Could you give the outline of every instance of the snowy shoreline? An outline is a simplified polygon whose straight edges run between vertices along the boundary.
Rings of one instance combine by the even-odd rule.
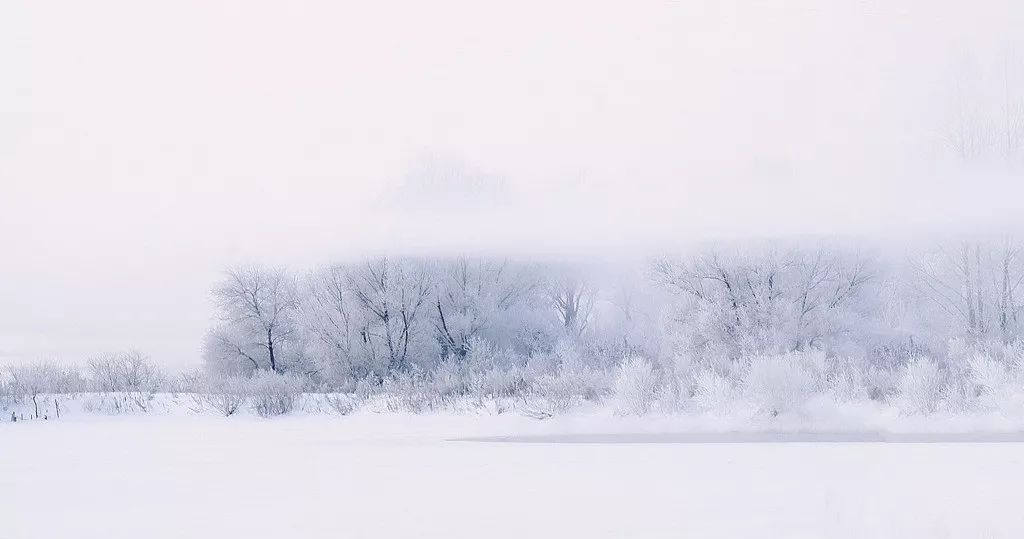
[[[472,437],[447,440],[457,442],[515,443],[576,444],[705,444],[824,443],[896,443],[900,444],[935,443],[1024,443],[1024,431],[1001,433],[893,433],[877,431],[816,432],[812,431],[733,431],[729,432],[673,432],[651,433],[611,433]]]
[[[44,418],[32,419],[32,402],[10,405],[0,418],[0,428],[34,425],[57,429],[72,425],[120,424],[128,428],[165,425],[214,424],[222,428],[245,425],[280,425],[303,429],[306,424],[333,431],[369,433],[389,438],[428,433],[444,441],[523,443],[653,443],[680,444],[717,443],[1024,443],[1024,418],[998,412],[950,414],[940,413],[909,415],[879,403],[810,402],[796,411],[772,416],[741,409],[728,413],[677,412],[665,414],[619,415],[610,404],[588,404],[547,416],[534,416],[532,407],[519,403],[469,400],[451,403],[451,407],[417,412],[390,409],[386,399],[371,399],[343,415],[325,403],[325,394],[304,394],[291,414],[263,419],[245,408],[228,418],[197,406],[193,394],[156,394],[147,412],[111,413],[100,405],[109,397],[103,394],[40,396],[39,407]],[[59,419],[54,415],[57,401],[62,409]],[[20,420],[11,423],[11,415]]]

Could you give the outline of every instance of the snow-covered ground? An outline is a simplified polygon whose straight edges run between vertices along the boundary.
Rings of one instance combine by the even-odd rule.
[[[0,538],[184,538],[457,537],[938,538],[1024,538],[1024,512],[1020,511],[1019,492],[1024,480],[1024,443],[913,443],[789,441],[785,443],[707,443],[681,436],[624,435],[637,424],[556,417],[542,422],[516,415],[409,415],[360,413],[353,416],[302,415],[270,420],[168,414],[121,417],[87,414],[54,421],[0,422]],[[459,441],[455,439],[505,435],[504,441]],[[649,433],[662,429],[651,419]],[[587,432],[603,436],[580,439]]]

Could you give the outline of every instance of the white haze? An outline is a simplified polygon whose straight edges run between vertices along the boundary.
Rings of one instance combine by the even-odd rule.
[[[197,366],[201,339],[213,310],[207,292],[225,266],[247,260],[301,266],[388,250],[601,254],[610,258],[713,239],[840,235],[886,238],[1018,227],[1024,201],[1020,165],[987,155],[968,163],[954,157],[942,139],[966,105],[979,117],[1024,91],[1021,5],[1010,0],[973,2],[909,0],[623,2],[373,2],[180,0],[175,2],[6,0],[0,11],[0,361],[53,357],[74,363],[100,352],[136,346],[169,367]]]

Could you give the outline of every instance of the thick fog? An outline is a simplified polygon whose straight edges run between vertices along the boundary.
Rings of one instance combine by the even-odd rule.
[[[7,0],[0,10],[0,361],[56,358],[77,363],[96,353],[136,347],[170,369],[199,366],[201,342],[214,310],[209,291],[228,265],[252,262],[302,267],[383,252],[431,253],[476,251],[617,261],[706,241],[845,236],[897,246],[953,234],[1014,231],[1022,224],[1024,186],[1024,7],[1012,0],[971,2],[910,0],[619,2],[377,2],[180,0],[175,2]]]

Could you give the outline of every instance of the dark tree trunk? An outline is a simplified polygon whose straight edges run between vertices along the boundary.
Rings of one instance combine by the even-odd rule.
[[[272,330],[267,330],[267,343],[269,354],[269,359],[272,372],[276,372],[276,364],[274,346],[272,335]]]

